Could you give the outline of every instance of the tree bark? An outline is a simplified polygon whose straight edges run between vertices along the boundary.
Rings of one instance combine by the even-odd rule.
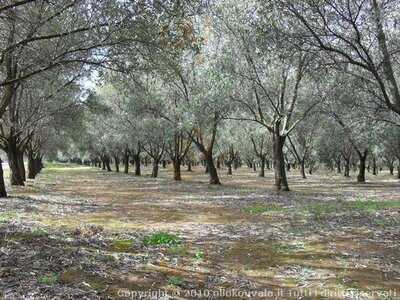
[[[10,142],[8,145],[7,153],[8,161],[10,169],[10,177],[11,185],[23,186],[24,184],[24,176],[21,171],[23,167],[23,164],[21,168],[21,163],[19,155],[19,151],[14,143]]]
[[[135,176],[141,176],[141,165],[140,154],[136,154],[138,155],[134,155],[135,167]]]
[[[123,160],[124,164],[124,173],[127,174],[129,173],[129,154],[127,148],[125,151]]]
[[[277,129],[272,136],[274,169],[275,179],[275,187],[277,191],[289,191],[289,189],[286,174],[285,165],[285,161],[283,152],[283,148],[285,140],[285,136],[280,136],[280,135]]]
[[[116,172],[119,172],[119,165],[120,161],[118,156],[114,156],[114,160]]]
[[[341,166],[341,161],[339,157],[336,161],[337,171],[338,174],[341,174],[342,171]]]
[[[227,162],[227,167],[228,171],[227,169],[227,175],[232,175],[232,163],[231,162]]]
[[[208,171],[209,177],[209,183],[211,184],[220,185],[221,183],[218,176],[217,170],[214,164],[214,160],[213,159],[212,154],[208,153],[206,156],[206,163]]]
[[[151,177],[153,178],[157,178],[158,176],[159,165],[159,161],[155,160],[153,163],[153,165]]]
[[[300,161],[300,170],[302,178],[304,179],[308,178],[306,177],[305,168],[305,163],[304,159]]]
[[[180,159],[176,159],[172,161],[173,163],[174,176],[174,180],[179,181],[181,181],[182,180],[181,175],[181,161]]]
[[[35,160],[34,154],[30,151],[28,153],[28,178],[30,179],[34,179],[38,173],[39,171],[37,167],[37,163]]]
[[[359,156],[359,172],[357,177],[357,181],[361,183],[363,183],[366,181],[365,174],[366,166],[367,150],[365,150],[364,153],[362,153],[359,151],[357,151],[357,152]]]
[[[3,168],[2,167],[2,162],[3,162],[0,158],[0,198],[5,198],[7,197],[7,193],[5,185],[4,176]]]
[[[393,164],[389,166],[389,169],[390,175],[394,175],[394,168]]]
[[[344,173],[344,177],[350,177],[350,159],[345,159],[345,166]]]
[[[265,177],[265,169],[266,161],[265,157],[261,157],[260,160],[260,168],[259,177]]]
[[[373,175],[377,175],[377,167],[376,160],[375,156],[373,156]]]

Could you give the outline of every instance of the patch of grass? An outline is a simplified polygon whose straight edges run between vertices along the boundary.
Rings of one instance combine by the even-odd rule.
[[[131,240],[114,240],[110,246],[110,250],[116,252],[128,252],[132,249],[133,241]]]
[[[339,203],[315,203],[311,205],[310,205],[306,208],[307,212],[312,215],[315,219],[321,219],[326,216],[331,214],[336,213],[341,211],[341,209],[338,204]]]
[[[158,232],[146,237],[143,241],[144,245],[148,246],[165,245],[176,245],[182,243],[181,238],[176,235],[164,232]]]
[[[39,282],[42,284],[51,285],[53,285],[58,282],[59,278],[59,274],[55,273],[50,273],[52,274],[45,275],[39,278]]]
[[[247,207],[243,209],[244,212],[252,214],[260,214],[268,212],[274,212],[285,211],[286,209],[282,206],[278,204],[274,203],[270,203],[272,204],[262,205],[256,205]]]
[[[35,228],[31,230],[31,233],[32,237],[46,237],[48,236],[48,232],[45,230],[41,228]]]
[[[183,285],[184,281],[182,277],[178,276],[172,276],[168,279],[168,283],[169,285],[178,286],[178,287]]]
[[[317,219],[321,219],[329,215],[339,213],[350,213],[355,212],[368,214],[373,213],[380,210],[394,208],[400,208],[400,200],[386,201],[380,201],[364,200],[358,199],[355,201],[351,201],[345,202],[341,201],[324,203],[313,203],[306,207],[306,212],[307,212]]]
[[[185,256],[189,255],[189,250],[186,246],[180,245],[175,245],[170,247],[169,247],[167,252],[170,254],[175,255],[181,256]]]
[[[353,210],[362,211],[370,213],[381,210],[385,209],[396,208],[400,208],[400,202],[399,200],[377,201],[368,200],[364,201],[360,199],[351,202],[347,202],[348,207]]]
[[[16,217],[15,213],[5,212],[4,213],[0,213],[0,223],[6,223],[10,221],[14,218]]]

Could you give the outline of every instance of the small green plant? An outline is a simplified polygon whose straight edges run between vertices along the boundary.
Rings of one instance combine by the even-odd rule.
[[[199,250],[196,250],[194,257],[196,260],[203,260],[204,258],[204,252],[202,250],[198,249]]]
[[[168,283],[169,285],[178,286],[182,286],[184,282],[185,281],[181,278],[183,277],[177,276],[173,276],[168,279]]]
[[[152,234],[144,239],[143,243],[147,246],[164,245],[176,245],[181,243],[181,240],[177,235],[171,234],[164,232],[159,232]]]
[[[52,274],[45,275],[41,277],[40,277],[39,281],[41,284],[52,285],[58,282],[59,278],[59,275],[55,273],[50,273]]]
[[[110,247],[111,252],[112,251],[119,252],[127,252],[130,250],[131,250],[133,244],[132,240],[116,240],[114,241],[113,241]]]
[[[283,211],[286,209],[280,205],[275,203],[270,203],[272,204],[264,205],[256,205],[247,207],[243,209],[246,213],[255,214],[260,214],[268,212],[274,212]]]

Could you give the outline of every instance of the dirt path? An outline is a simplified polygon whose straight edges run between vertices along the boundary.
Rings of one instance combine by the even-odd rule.
[[[55,165],[46,169],[36,182],[22,189],[14,190],[15,197],[0,202],[0,290],[10,297],[32,296],[50,298],[54,296],[82,299],[110,298],[143,299],[197,298],[220,299],[275,299],[400,299],[400,186],[398,181],[384,175],[364,185],[357,185],[336,176],[312,176],[306,181],[295,175],[290,176],[293,192],[286,194],[278,194],[272,191],[272,173],[263,180],[244,168],[231,177],[223,176],[224,186],[212,188],[206,184],[207,179],[201,170],[183,174],[184,182],[172,182],[170,170],[162,170],[159,179],[103,172],[97,169],[73,167],[69,168]],[[168,245],[158,244],[155,233],[171,234],[172,240]]]

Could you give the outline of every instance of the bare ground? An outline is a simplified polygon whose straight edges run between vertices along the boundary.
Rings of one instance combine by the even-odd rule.
[[[55,297],[81,299],[193,299],[262,299],[400,299],[400,181],[386,174],[371,177],[367,184],[355,184],[353,179],[345,179],[339,176],[318,174],[302,180],[294,170],[289,177],[292,189],[291,193],[277,193],[272,190],[272,174],[268,173],[266,178],[258,178],[256,174],[246,169],[237,170],[233,176],[222,176],[223,187],[208,186],[206,176],[200,168],[191,173],[183,172],[184,182],[173,182],[170,170],[161,170],[161,176],[157,179],[105,172],[98,169],[72,166],[51,165],[33,182],[26,187],[12,190],[12,197],[0,201],[0,289],[5,297],[13,298],[51,299]],[[177,245],[144,245],[145,238],[159,231],[176,234],[183,241]]]

